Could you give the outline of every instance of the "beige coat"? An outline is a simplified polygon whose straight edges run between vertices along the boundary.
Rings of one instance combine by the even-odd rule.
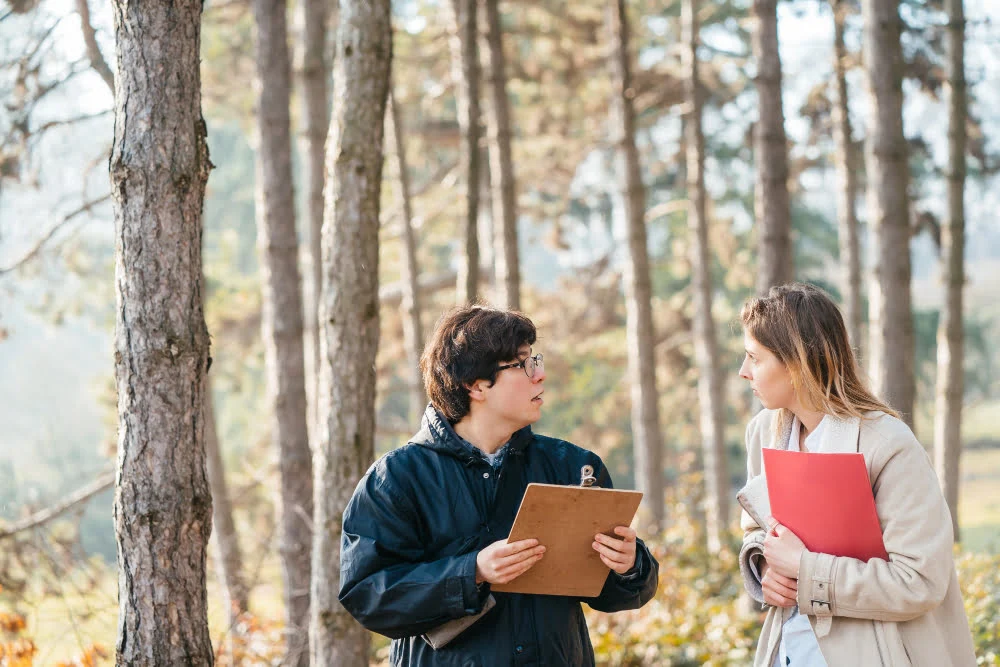
[[[953,560],[951,518],[928,455],[903,421],[875,411],[862,420],[829,417],[823,432],[824,450],[859,451],[864,455],[889,560],[874,559],[868,562],[806,551],[801,558],[797,600],[800,612],[808,616],[828,667],[972,667],[977,663]],[[746,436],[749,478],[761,475],[761,447],[787,448],[791,425],[789,418],[781,432],[776,432],[777,411],[763,410],[749,423]],[[762,602],[757,567],[765,532],[744,510],[741,522],[745,536],[740,558],[747,589]],[[778,650],[782,624],[790,611],[769,606],[757,648],[754,667],[771,667]]]

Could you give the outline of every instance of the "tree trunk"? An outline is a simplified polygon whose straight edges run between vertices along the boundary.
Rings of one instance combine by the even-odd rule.
[[[758,227],[758,270],[756,287],[758,294],[766,294],[770,287],[792,281],[795,275],[791,231],[791,217],[787,183],[789,172],[782,100],[782,75],[778,44],[776,6],[778,0],[753,0],[754,27],[752,37],[752,50],[757,66],[756,86],[758,94],[759,118],[754,127],[754,157],[756,165],[755,216]]]
[[[907,146],[902,125],[902,54],[900,40],[901,23],[897,8],[898,0],[862,0],[864,31],[863,45],[864,67],[871,105],[868,137],[865,146],[866,171],[868,180],[868,220],[873,229],[874,282],[869,296],[870,374],[876,393],[902,414],[905,421],[912,427],[915,386],[914,362],[915,348],[911,301],[911,281]]]
[[[204,413],[206,460],[207,472],[213,500],[213,520],[216,551],[216,563],[219,570],[221,582],[226,593],[230,628],[234,625],[238,616],[248,610],[248,593],[243,574],[242,556],[233,516],[233,512],[226,481],[225,472],[218,436],[210,378],[206,378],[206,386],[204,392]]]
[[[645,195],[635,138],[635,125],[629,51],[629,29],[624,0],[609,0],[609,24],[611,28],[611,66],[614,91],[612,107],[615,118],[612,125],[618,134],[619,162],[623,174],[621,194],[628,233],[628,259],[625,270],[626,324],[628,369],[632,408],[633,443],[637,486],[645,494],[643,499],[652,532],[659,532],[663,526],[664,500],[663,451],[655,376],[654,336],[652,314],[652,291],[644,215]]]
[[[962,401],[964,392],[964,345],[963,306],[965,225],[964,221],[965,155],[966,149],[967,93],[964,65],[965,16],[962,0],[946,0],[945,4],[948,15],[948,42],[947,51],[949,95],[949,117],[948,220],[942,235],[942,263],[945,286],[945,302],[942,310],[937,337],[937,379],[935,413],[935,463],[945,496],[951,512],[955,542],[960,540],[958,513],[960,473]]]
[[[691,241],[692,287],[694,307],[693,329],[696,361],[698,368],[699,422],[702,441],[705,487],[706,535],[709,552],[717,553],[721,548],[728,530],[730,498],[724,439],[723,418],[724,401],[722,379],[717,365],[718,353],[712,310],[711,259],[709,245],[704,176],[705,144],[702,126],[702,100],[697,52],[699,40],[699,0],[686,0],[682,7],[684,55],[688,69],[685,84],[690,113],[685,120],[688,204],[688,224]]]
[[[454,33],[451,40],[452,70],[462,142],[460,159],[464,181],[466,210],[464,222],[460,236],[464,245],[464,252],[460,260],[457,302],[463,304],[475,302],[479,296],[479,256],[478,223],[480,175],[480,72],[477,21],[477,0],[449,0],[452,11]]]
[[[271,408],[271,438],[279,459],[280,488],[278,501],[279,549],[283,576],[287,645],[286,666],[308,665],[308,621],[311,554],[312,474],[306,412],[301,290],[291,165],[290,119],[289,114],[291,73],[287,43],[286,0],[255,0],[256,39],[257,147],[256,209],[263,298],[262,326],[269,404]]]
[[[520,281],[516,200],[516,190],[511,145],[510,108],[507,90],[506,68],[498,0],[484,0],[486,19],[490,71],[489,82],[491,103],[486,105],[492,196],[492,214],[494,233],[496,290],[498,306],[520,310]]]
[[[327,55],[328,3],[324,0],[302,0],[298,5],[299,32],[301,36],[297,57],[299,86],[301,96],[300,113],[302,128],[299,141],[300,151],[305,158],[303,167],[306,186],[306,224],[308,243],[309,271],[305,277],[308,288],[303,291],[307,296],[304,300],[303,323],[305,330],[305,355],[304,360],[307,402],[307,420],[311,443],[315,438],[314,430],[317,423],[318,370],[320,366],[318,316],[322,276],[321,236],[323,217],[324,153],[329,121],[329,92],[327,82],[331,73]]]
[[[115,359],[119,430],[114,514],[119,566],[119,614],[116,653],[116,664],[213,664],[214,658],[207,622],[206,554],[212,523],[212,503],[205,462],[203,409],[209,342],[203,311],[201,244],[204,191],[210,168],[205,125],[201,112],[200,49],[201,1],[185,0],[134,4],[113,0],[118,75],[115,98],[115,139],[109,166],[116,227],[116,314]]]
[[[412,210],[410,184],[405,147],[405,132],[402,121],[402,115],[395,94],[391,94],[389,101],[391,113],[390,127],[394,143],[399,179],[400,204],[402,211],[402,225],[403,257],[401,283],[403,296],[401,300],[404,342],[408,369],[409,399],[409,423],[418,425],[427,403],[419,363],[423,347],[423,334],[420,316],[421,310],[418,283],[419,272],[416,254],[416,240],[412,222]]]
[[[323,244],[323,286],[320,317],[323,324],[320,393],[321,416],[315,468],[315,535],[313,558],[311,646],[313,665],[368,666],[369,635],[338,602],[342,513],[357,484],[374,458],[376,359],[379,335],[378,271],[378,236],[384,124],[392,47],[390,0],[342,0],[334,73],[335,94],[326,165],[332,181],[326,202]]]
[[[844,40],[845,23],[849,8],[847,0],[831,0],[834,17],[834,103],[832,109],[833,134],[836,146],[835,161],[838,184],[838,231],[840,258],[842,273],[841,280],[846,322],[851,343],[856,349],[860,348],[862,319],[861,304],[861,272],[858,224],[855,205],[857,194],[856,160],[854,154],[847,88],[846,69],[847,53]]]

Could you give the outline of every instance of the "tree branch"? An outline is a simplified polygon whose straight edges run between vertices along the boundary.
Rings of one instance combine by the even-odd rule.
[[[91,23],[88,0],[77,0],[77,10],[80,16],[82,32],[86,46],[86,50],[92,67],[103,78],[113,97],[115,93],[114,76],[102,54],[97,43],[95,31]]]
[[[115,472],[111,470],[103,473],[90,483],[74,492],[55,505],[39,511],[21,520],[4,527],[0,528],[0,541],[14,536],[19,533],[38,527],[56,518],[76,506],[85,502],[94,496],[113,486],[115,479]]]
[[[100,204],[110,199],[111,195],[109,191],[109,193],[99,198],[85,203],[75,210],[66,215],[62,220],[57,223],[26,253],[12,264],[5,267],[0,267],[0,277],[15,270],[32,259],[39,253],[46,243],[50,241],[57,232],[74,218],[90,210]]]

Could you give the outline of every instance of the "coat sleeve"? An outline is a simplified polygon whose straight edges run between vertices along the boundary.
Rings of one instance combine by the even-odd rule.
[[[367,629],[394,639],[419,635],[445,622],[481,611],[489,590],[479,590],[475,581],[477,552],[459,553],[427,562],[423,561],[424,550],[418,534],[419,523],[412,505],[373,469],[359,484],[344,513],[341,548],[339,601]]]
[[[746,510],[742,510],[740,524],[743,531],[743,540],[739,557],[739,565],[745,588],[750,596],[759,603],[764,603],[760,570],[763,563],[763,544],[766,533],[765,529],[758,524]],[[748,482],[755,477],[760,474],[759,461],[759,449],[755,460],[753,440],[756,424],[755,420],[748,425],[746,432]]]
[[[637,538],[636,549],[636,562],[632,569],[623,575],[611,571],[598,597],[581,599],[596,611],[613,612],[640,608],[655,596],[658,585],[658,563],[644,542]],[[604,488],[614,488],[611,478],[601,459],[594,455],[597,484]]]
[[[918,617],[940,605],[946,595],[954,568],[951,517],[927,454],[908,428],[900,423],[873,455],[882,459],[873,461],[873,472],[878,471],[873,486],[876,508],[882,526],[883,538],[889,560],[873,559],[867,562],[855,559],[805,551],[801,557],[797,603],[803,612],[817,617],[839,616],[895,622],[905,622]]]

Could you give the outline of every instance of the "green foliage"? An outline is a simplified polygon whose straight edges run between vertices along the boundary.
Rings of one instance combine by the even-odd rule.
[[[957,557],[957,565],[962,592],[978,659],[977,665],[1000,666],[1000,555],[992,555],[965,553]]]
[[[660,537],[647,541],[660,563],[659,587],[656,597],[641,610],[611,614],[588,611],[587,616],[599,665],[630,666],[655,665],[684,667],[698,665],[745,665],[752,662],[754,646],[762,617],[761,612],[741,610],[740,596],[743,589],[737,561],[738,543],[736,534],[718,555],[706,551],[704,535],[693,515],[691,498],[698,497],[701,478],[697,475],[684,475],[668,493],[668,517],[671,524]]]

